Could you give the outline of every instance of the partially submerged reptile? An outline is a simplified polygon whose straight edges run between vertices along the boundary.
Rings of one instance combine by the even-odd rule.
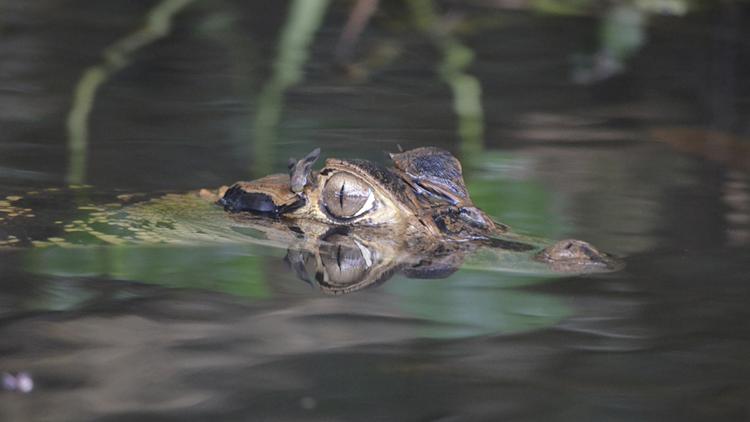
[[[222,192],[217,202],[228,212],[256,214],[273,219],[304,236],[308,234],[304,227],[313,227],[313,238],[326,244],[333,242],[338,249],[334,252],[339,274],[351,274],[353,262],[341,263],[341,244],[345,243],[345,255],[358,263],[357,271],[367,267],[369,250],[385,243],[401,257],[399,268],[416,277],[444,276],[456,270],[464,261],[469,252],[492,250],[501,254],[522,254],[556,272],[587,272],[610,271],[621,267],[620,262],[583,241],[568,239],[549,244],[512,234],[506,225],[496,222],[473,204],[464,182],[460,162],[447,151],[432,147],[424,147],[390,155],[394,167],[387,168],[366,160],[345,160],[329,158],[321,170],[316,172],[311,168],[321,152],[318,148],[301,160],[290,160],[289,174],[275,174],[248,182],[238,182]],[[330,284],[331,278],[323,264],[315,270],[317,282]],[[300,264],[304,259],[291,259],[301,278],[309,279]],[[314,260],[319,264],[325,261],[325,257]]]
[[[428,147],[392,154],[393,167],[387,168],[370,161],[328,159],[321,170],[312,169],[320,153],[317,149],[302,159],[290,161],[289,174],[276,174],[213,191],[203,190],[187,194],[169,194],[150,199],[121,195],[123,203],[82,202],[76,220],[66,223],[62,220],[71,213],[59,211],[59,204],[69,202],[55,195],[68,195],[63,191],[46,191],[27,197],[8,197],[9,218],[0,229],[0,238],[7,231],[0,245],[73,246],[90,246],[99,244],[145,246],[159,244],[205,245],[218,244],[260,245],[253,253],[263,253],[275,249],[287,249],[286,260],[300,278],[330,293],[345,293],[384,282],[398,272],[412,278],[439,278],[448,276],[460,268],[543,275],[612,271],[621,267],[620,262],[583,241],[569,240],[554,242],[526,237],[511,232],[506,225],[496,222],[473,204],[463,180],[460,162],[447,151]],[[28,236],[29,223],[48,236],[40,238]],[[63,254],[64,249],[54,248],[34,253]],[[86,192],[77,192],[72,196],[78,204]],[[14,227],[27,236],[23,239],[13,235]],[[79,248],[71,252],[79,256],[87,251]],[[32,210],[36,215],[34,224],[29,220]],[[51,226],[44,226],[44,221],[55,221]]]

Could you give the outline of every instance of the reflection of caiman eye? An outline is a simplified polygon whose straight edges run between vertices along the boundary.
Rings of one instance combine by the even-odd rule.
[[[355,283],[362,280],[369,269],[372,265],[372,254],[368,249],[355,240],[342,235],[335,235],[326,239],[325,243],[320,246],[320,257],[329,283],[341,285],[347,285]]]
[[[373,191],[370,186],[359,178],[347,172],[338,172],[331,177],[326,183],[323,189],[322,196],[324,205],[327,211],[334,217],[344,219],[348,219],[360,216],[371,209],[374,205],[375,200]]]

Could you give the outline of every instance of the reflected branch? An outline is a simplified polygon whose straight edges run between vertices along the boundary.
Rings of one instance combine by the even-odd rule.
[[[342,61],[348,60],[352,52],[352,48],[364,30],[367,24],[378,7],[380,0],[357,0],[349,16],[336,46],[335,53],[337,60]]]
[[[71,108],[67,118],[67,122],[69,161],[67,180],[68,184],[80,184],[84,183],[88,143],[88,121],[98,89],[104,83],[115,73],[128,65],[131,60],[131,55],[148,45],[168,35],[171,30],[173,17],[194,0],[163,0],[150,10],[147,15],[145,24],[139,29],[120,39],[105,49],[103,53],[103,58],[101,62],[85,70],[75,89]]]
[[[322,23],[329,0],[296,0],[291,3],[287,19],[281,31],[281,36],[277,50],[277,56],[272,66],[272,74],[271,78],[264,87],[258,98],[258,108],[255,121],[254,160],[252,172],[255,175],[264,175],[270,172],[273,161],[273,152],[271,147],[275,140],[277,127],[281,117],[284,93],[287,89],[301,81],[303,77],[303,68],[309,57],[308,50],[314,35]]]
[[[438,68],[438,73],[443,81],[450,87],[453,97],[453,108],[458,118],[458,133],[461,143],[461,150],[463,158],[468,162],[482,151],[483,147],[484,121],[483,109],[481,101],[481,84],[478,78],[467,73],[466,70],[473,60],[474,54],[472,50],[464,45],[460,41],[441,26],[432,0],[409,0],[409,4],[415,23],[420,30],[430,35],[442,56],[442,60]]]

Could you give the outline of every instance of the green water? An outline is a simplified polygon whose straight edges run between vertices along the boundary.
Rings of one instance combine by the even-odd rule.
[[[0,243],[0,373],[28,372],[35,382],[32,392],[0,391],[0,419],[12,421],[359,420],[575,420],[652,421],[747,420],[750,371],[747,319],[750,193],[744,149],[748,139],[747,14],[745,3],[623,2],[610,8],[588,2],[531,1],[528,9],[494,8],[485,3],[382,2],[356,40],[340,44],[352,3],[319,1],[263,2],[3,2],[0,13]],[[536,271],[513,271],[521,261],[488,264],[482,256],[440,279],[410,278],[407,271],[347,295],[328,295],[314,280],[302,281],[289,263],[289,243],[232,220],[219,208],[186,193],[285,170],[287,160],[321,146],[324,156],[386,161],[386,153],[428,144],[448,149],[460,159],[474,203],[517,233],[545,239],[579,238],[626,259],[622,272],[560,276]]]

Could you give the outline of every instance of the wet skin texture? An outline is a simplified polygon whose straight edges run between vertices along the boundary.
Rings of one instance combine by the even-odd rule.
[[[485,246],[517,251],[534,250],[535,246],[505,238],[509,227],[495,221],[472,203],[464,182],[460,162],[447,151],[432,147],[425,147],[390,155],[394,166],[387,168],[371,161],[328,159],[320,171],[313,171],[312,166],[321,152],[317,149],[301,160],[290,160],[289,175],[280,174],[268,176],[249,182],[238,182],[225,191],[218,203],[231,213],[250,213],[290,222],[312,221],[336,227],[367,228],[387,229],[388,233],[411,239],[410,243],[425,245],[422,249],[434,250],[437,243],[443,247],[457,243],[479,243]],[[612,268],[615,260],[583,241],[568,239],[551,244],[535,254],[534,259],[547,263],[556,271],[585,271],[590,268]]]

